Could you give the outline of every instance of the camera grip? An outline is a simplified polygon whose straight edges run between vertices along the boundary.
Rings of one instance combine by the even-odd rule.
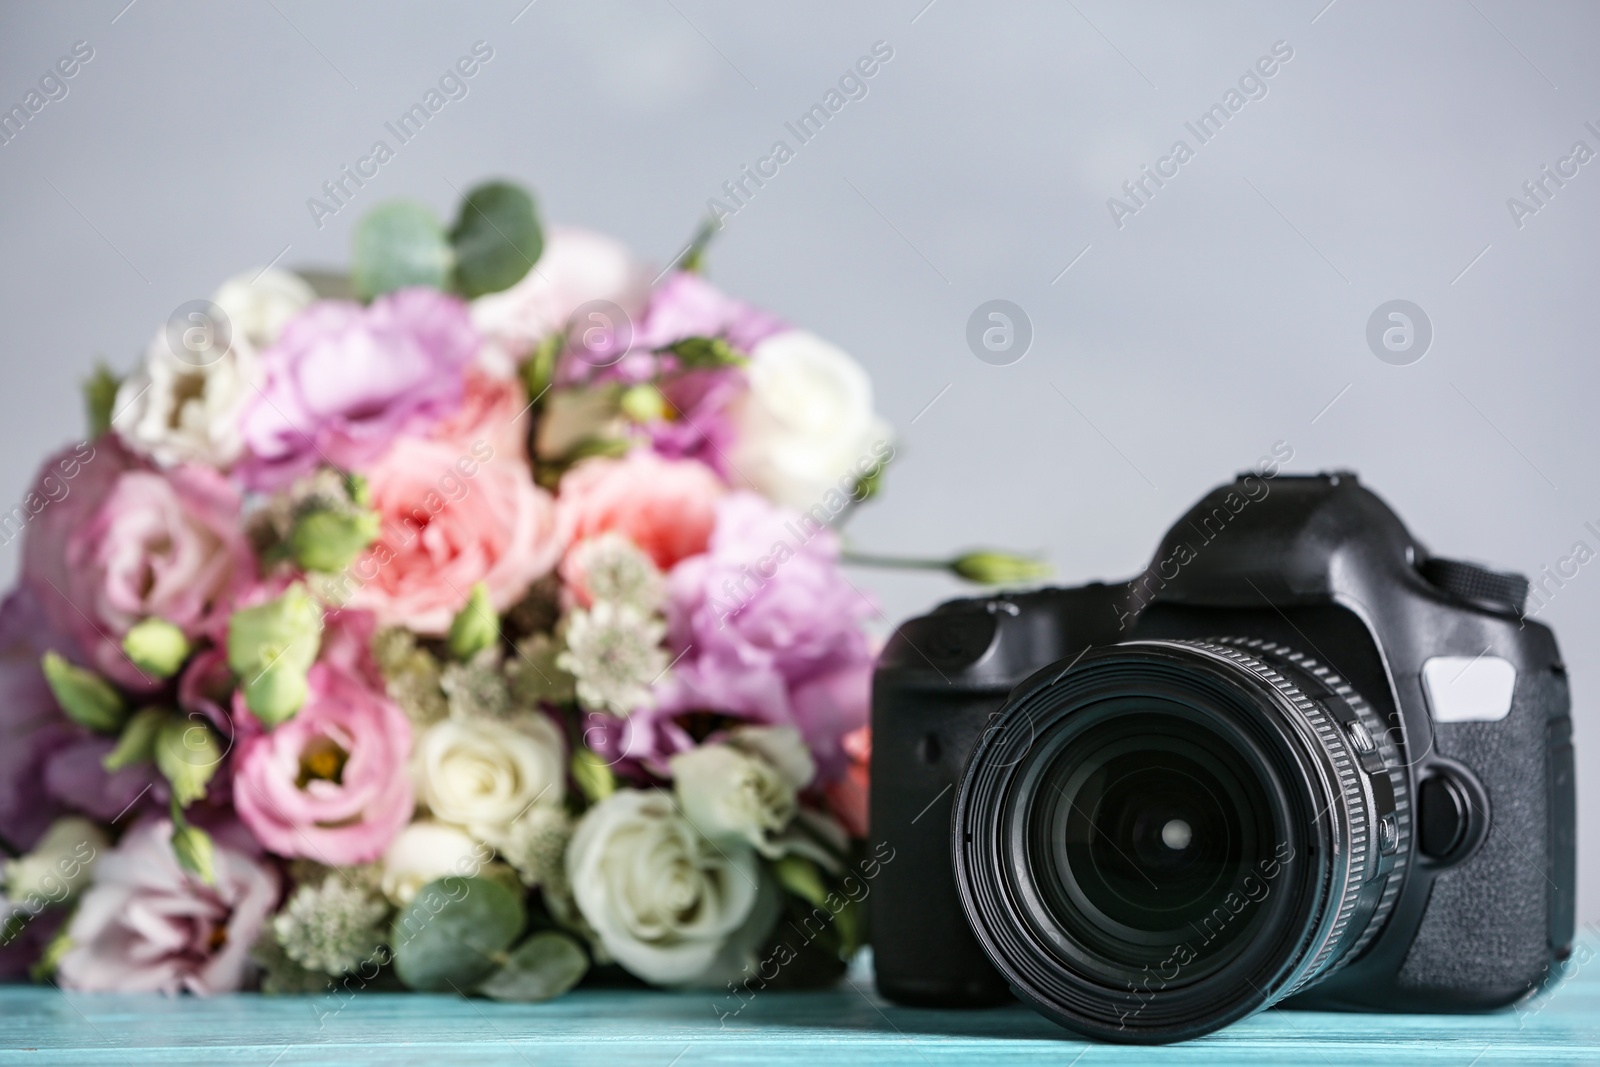
[[[1554,962],[1571,949],[1574,887],[1572,761],[1568,692],[1564,673],[1544,670],[1519,677],[1510,714],[1499,722],[1435,723],[1434,751],[1470,767],[1488,793],[1487,830],[1479,848],[1464,861],[1435,875],[1419,928],[1398,975],[1398,984],[1442,1008],[1475,1009],[1503,1006],[1530,993],[1543,983]]]

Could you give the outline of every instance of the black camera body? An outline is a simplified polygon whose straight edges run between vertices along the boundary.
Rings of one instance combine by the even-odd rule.
[[[1570,952],[1574,924],[1575,800],[1567,677],[1550,630],[1522,616],[1527,580],[1428,555],[1389,508],[1348,473],[1273,478],[1253,472],[1211,492],[1167,532],[1150,567],[1132,582],[954,600],[902,625],[885,648],[874,679],[871,835],[897,850],[870,899],[878,988],[897,1002],[951,1006],[993,1004],[1014,993],[1067,1028],[1100,1039],[1150,1043],[1193,1038],[1268,1005],[1370,1011],[1471,1011],[1507,1005],[1540,988]]]

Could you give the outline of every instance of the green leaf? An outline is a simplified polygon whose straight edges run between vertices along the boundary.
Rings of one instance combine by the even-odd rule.
[[[713,369],[722,367],[743,365],[748,359],[721,337],[689,337],[674,343],[664,350],[676,356],[685,369]]]
[[[532,196],[520,187],[506,182],[489,182],[476,187],[466,195],[450,237],[457,261],[456,280],[458,290],[466,297],[472,298],[510,288],[525,276],[540,257],[543,247],[543,237]]]
[[[120,386],[120,380],[102,363],[98,363],[90,377],[82,382],[91,438],[100,436],[109,429],[114,412],[114,400]]]
[[[133,715],[122,729],[121,736],[115,748],[102,759],[104,769],[113,772],[137,763],[154,759],[154,747],[157,735],[172,713],[163,708],[151,706],[143,709]]]
[[[703,273],[704,269],[705,254],[712,240],[721,229],[721,225],[715,216],[710,216],[702,222],[692,239],[690,245],[680,261],[680,269],[685,272]]]
[[[610,766],[603,761],[601,757],[587,747],[579,746],[572,756],[570,766],[572,777],[585,798],[592,804],[598,803],[616,791],[616,778]]]
[[[564,342],[564,336],[558,332],[546,338],[536,346],[532,354],[520,367],[521,377],[531,405],[539,402],[552,384],[557,358]]]
[[[505,959],[505,951],[522,931],[527,918],[519,895],[497,882],[479,877],[448,877],[428,883],[395,919],[390,938],[398,977],[411,989],[430,991],[462,991],[486,979]]]
[[[779,882],[786,891],[816,906],[825,906],[828,891],[822,880],[820,869],[813,861],[792,854],[783,857],[774,864],[774,870]]]
[[[505,966],[493,974],[478,987],[479,992],[493,999],[505,1001],[533,1002],[551,999],[572,989],[588,971],[589,960],[585,952],[572,938],[554,931],[544,931],[534,935],[514,950]]]
[[[50,689],[65,713],[75,722],[97,732],[112,733],[120,731],[127,717],[127,708],[120,693],[101,677],[93,672],[70,663],[53,650],[42,656],[42,669]]]
[[[407,201],[393,201],[378,206],[361,220],[354,234],[352,281],[358,294],[366,300],[408,286],[427,286],[439,289],[449,288],[454,255],[439,222],[427,206]]]

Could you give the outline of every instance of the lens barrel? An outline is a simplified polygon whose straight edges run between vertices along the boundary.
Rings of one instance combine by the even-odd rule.
[[[1073,663],[1043,670],[1020,686],[976,745],[958,788],[953,813],[953,859],[960,895],[979,942],[1019,995],[1063,1026],[1098,1039],[1135,1043],[1173,1042],[1210,1032],[1302,989],[1359,955],[1385,921],[1400,888],[1411,823],[1405,775],[1385,724],[1352,688],[1325,666],[1288,648],[1256,640],[1221,638],[1205,641],[1141,641],[1095,649]]]

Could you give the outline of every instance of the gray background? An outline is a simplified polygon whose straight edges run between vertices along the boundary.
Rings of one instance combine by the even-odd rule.
[[[725,228],[710,257],[716,281],[838,342],[866,364],[903,446],[885,495],[850,527],[860,548],[932,554],[988,542],[1048,553],[1064,580],[1126,576],[1142,566],[1164,527],[1201,492],[1288,441],[1296,469],[1357,468],[1436,550],[1535,572],[1565,556],[1600,515],[1593,358],[1600,162],[1590,164],[1519,230],[1506,201],[1581,138],[1599,151],[1600,73],[1593,61],[1600,8],[1484,0],[1430,3],[982,4],[969,0],[773,5],[654,0],[615,4],[517,0],[432,7],[267,0],[233,5],[114,3],[0,7],[0,105],[11,106],[80,38],[96,56],[0,155],[1,502],[17,501],[41,455],[80,432],[78,382],[98,355],[125,369],[173,308],[280,254],[285,265],[344,263],[353,219],[381,199],[407,195],[453,211],[456,191],[487,175],[514,176],[537,188],[546,218],[609,231],[662,264],[676,253],[721,183],[755,160],[877,40],[895,57]],[[450,103],[321,231],[304,205],[480,39],[496,50],[462,100]],[[1588,725],[1600,677],[1600,562],[1568,581],[1541,617],[1558,628],[1576,687],[1582,809],[1593,814],[1600,784],[1600,745]],[[1295,57],[1147,206],[1117,229],[1105,201],[1161,155],[1279,39]],[[964,342],[968,315],[993,297],[1020,304],[1035,330],[1031,351],[1010,367],[980,363]],[[1419,303],[1436,332],[1426,357],[1408,367],[1381,363],[1365,342],[1368,315],[1395,297]],[[863,575],[894,620],[955,591],[954,583],[926,575]],[[1582,917],[1600,919],[1600,840],[1592,817],[1582,826]]]

